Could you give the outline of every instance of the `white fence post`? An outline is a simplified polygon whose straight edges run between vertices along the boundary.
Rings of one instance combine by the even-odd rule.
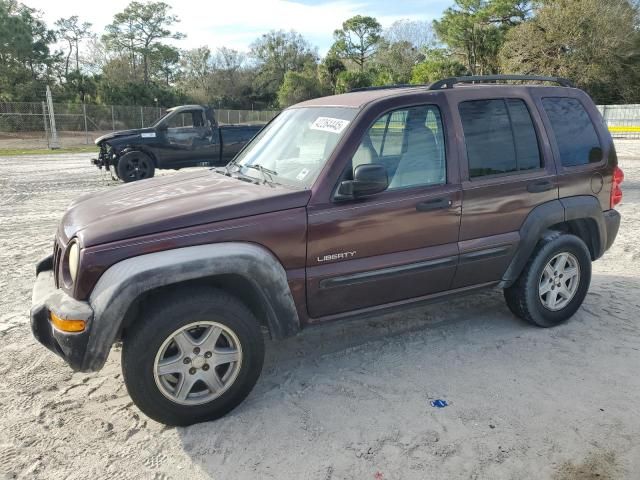
[[[51,141],[49,145],[50,149],[56,149],[60,148],[56,127],[55,119],[55,115],[53,105],[52,97],[50,88],[47,84],[46,89],[46,95],[49,113],[49,117],[51,132]]]
[[[47,143],[47,145],[50,149],[50,144],[49,129],[47,121],[47,118],[46,105],[44,101],[42,101],[42,111],[45,134],[45,136]]]
[[[85,144],[88,145],[89,143],[88,128],[87,121],[86,104],[84,103],[82,104],[83,110],[84,125],[85,133]]]

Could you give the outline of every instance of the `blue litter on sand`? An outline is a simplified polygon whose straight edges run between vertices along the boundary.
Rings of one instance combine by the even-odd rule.
[[[432,407],[441,408],[448,406],[448,403],[444,400],[439,399],[435,400],[432,400],[430,403]]]

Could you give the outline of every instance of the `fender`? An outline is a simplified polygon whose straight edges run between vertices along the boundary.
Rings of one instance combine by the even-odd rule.
[[[89,299],[94,315],[82,370],[98,370],[104,365],[110,349],[116,338],[128,309],[139,296],[156,288],[207,277],[228,274],[240,275],[250,282],[257,292],[265,307],[267,323],[273,338],[283,338],[295,334],[301,327],[284,268],[271,252],[255,244],[229,242],[181,248],[148,254],[124,260],[110,267],[100,278]]]
[[[143,144],[133,146],[126,142],[123,147],[123,148],[118,151],[117,156],[117,161],[124,155],[129,152],[134,151],[139,151],[144,153],[150,157],[156,168],[158,168],[158,160],[156,156],[152,150]]]
[[[600,203],[596,197],[586,195],[566,198],[555,200],[539,205],[530,212],[519,230],[520,242],[516,253],[505,272],[499,285],[500,288],[507,288],[515,282],[529,259],[539,241],[550,227],[567,221],[585,219],[591,219],[595,221],[597,232],[585,232],[595,236],[595,244],[591,253],[594,260],[602,256],[607,244],[607,231]]]
[[[582,227],[587,231],[584,233],[589,235],[596,240],[591,252],[593,261],[599,258],[604,254],[608,241],[607,237],[608,233],[601,205],[598,199],[593,196],[584,195],[559,199],[565,210],[565,221],[584,219],[592,219],[595,223],[595,227],[594,231],[589,231],[588,227]]]

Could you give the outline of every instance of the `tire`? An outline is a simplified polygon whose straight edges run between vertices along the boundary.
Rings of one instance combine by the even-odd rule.
[[[591,278],[591,258],[588,248],[582,240],[574,235],[554,233],[541,240],[515,283],[504,290],[505,300],[510,310],[518,317],[540,327],[553,327],[571,318],[581,305],[587,293]]]
[[[134,403],[149,417],[166,425],[184,426],[220,418],[240,404],[253,388],[261,372],[264,359],[264,339],[259,323],[250,310],[236,298],[220,290],[205,288],[177,290],[151,308],[146,308],[144,316],[127,331],[123,340],[122,367],[125,384]],[[220,330],[218,341],[198,343],[203,347],[197,354],[195,350],[184,352],[179,345],[187,345],[186,351],[195,345],[189,341],[199,340],[209,333],[209,339],[214,338],[215,328]],[[180,370],[184,373],[163,373],[159,368]],[[216,360],[224,362],[233,357],[237,361],[215,366]]]
[[[155,172],[155,166],[153,161],[150,156],[143,152],[138,150],[131,150],[120,157],[117,164],[116,169],[118,177],[124,182],[127,183],[153,177]]]

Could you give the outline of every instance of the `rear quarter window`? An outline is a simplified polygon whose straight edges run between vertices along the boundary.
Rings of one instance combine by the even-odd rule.
[[[602,149],[593,123],[589,115],[580,101],[574,98],[562,97],[548,97],[542,99],[543,107],[549,119],[559,152],[562,166],[567,167],[583,165],[600,162],[602,158]]]

